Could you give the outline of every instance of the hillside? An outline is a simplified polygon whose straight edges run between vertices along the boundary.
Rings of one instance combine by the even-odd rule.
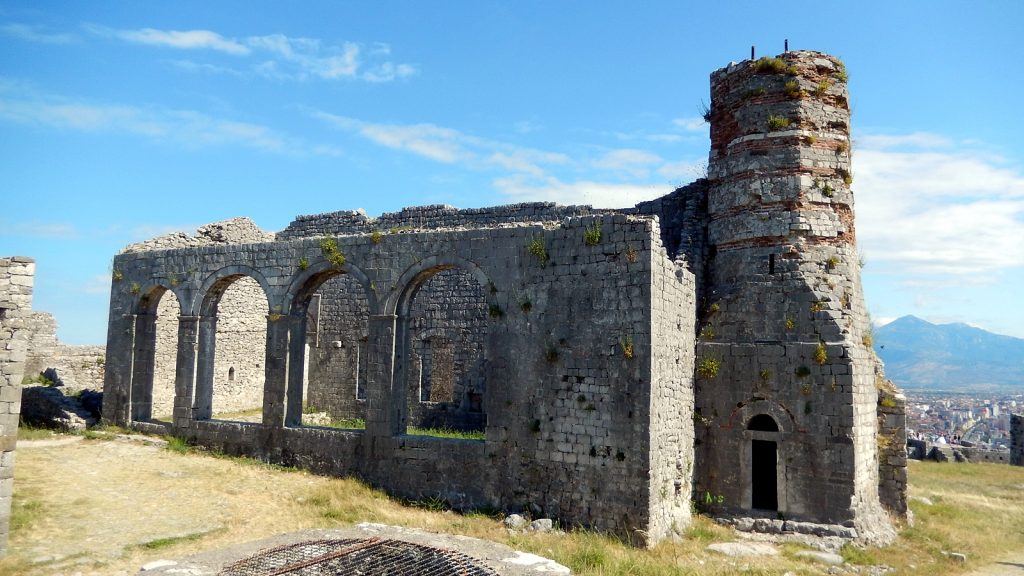
[[[933,324],[913,316],[905,316],[875,330],[874,342],[876,351],[885,363],[887,376],[900,387],[956,390],[1005,387],[1018,387],[1024,389],[1024,340],[997,334],[963,324]]]

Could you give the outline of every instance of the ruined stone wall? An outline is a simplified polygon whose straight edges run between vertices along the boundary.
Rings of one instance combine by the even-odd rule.
[[[217,324],[213,390],[213,411],[215,415],[242,412],[260,408],[263,401],[264,367],[267,317],[269,306],[260,286],[253,278],[242,276],[230,284],[223,294],[217,306]]]
[[[173,406],[175,390],[174,384],[178,329],[178,318],[181,313],[181,307],[177,298],[172,291],[166,291],[161,297],[157,307],[155,365],[153,374],[152,415],[155,419],[169,420],[173,411]]]
[[[326,281],[317,291],[314,306],[310,311],[307,341],[308,349],[307,403],[310,411],[325,411],[334,419],[365,419],[366,401],[366,339],[368,335],[368,302],[362,286],[348,274],[342,274]]]
[[[145,348],[134,352],[125,340],[145,326],[123,311],[137,309],[145,295],[132,293],[131,286],[162,286],[185,302],[183,333],[202,329],[205,294],[245,270],[267,289],[269,308],[262,424],[174,416],[173,432],[209,446],[336,474],[355,474],[398,495],[412,498],[443,497],[458,506],[494,506],[510,510],[530,510],[645,542],[661,539],[672,528],[683,529],[688,512],[688,488],[682,480],[692,468],[691,400],[693,275],[667,258],[656,218],[620,215],[564,219],[557,223],[390,234],[376,240],[366,234],[334,238],[347,261],[339,270],[327,262],[318,239],[121,254],[114,262],[124,277],[113,286],[104,418],[129,424],[133,380],[145,383]],[[303,359],[310,332],[302,294],[315,293],[323,278],[339,274],[358,282],[368,299],[366,430],[341,430],[301,425]],[[452,340],[451,366],[482,348],[480,403],[486,418],[484,441],[455,440],[405,435],[416,416],[403,386],[414,372],[417,335],[438,328],[465,332]],[[197,361],[178,366],[203,366],[203,337],[196,348],[179,346],[179,355],[197,354]],[[173,270],[193,270],[172,287],[167,280]],[[652,489],[648,472],[655,461],[659,486]],[[586,242],[587,228],[601,231],[597,242]],[[193,398],[178,397],[178,405],[191,406]],[[459,405],[475,403],[468,390]],[[679,341],[654,338],[682,334]],[[189,387],[179,387],[179,395],[193,393]]]
[[[385,213],[376,218],[368,217],[363,211],[340,211],[331,213],[299,216],[275,237],[280,240],[304,237],[335,235],[370,234],[375,231],[384,235],[417,229],[460,228],[486,228],[504,224],[516,224],[558,221],[568,217],[615,212],[607,210],[596,210],[589,206],[563,206],[548,202],[536,202],[482,208],[460,209],[446,205],[435,205],[407,207],[398,212]]]
[[[102,390],[105,351],[103,346],[67,345],[60,342],[57,337],[57,323],[52,314],[44,312],[33,312],[27,323],[27,328],[30,334],[25,370],[26,378],[38,379],[42,377],[62,387],[65,394],[71,394],[83,390]]]
[[[885,507],[899,516],[905,516],[907,512],[907,471],[906,396],[888,385],[879,386],[877,411],[878,427],[879,499]]]
[[[788,52],[777,58],[737,63],[712,74],[711,139],[708,204],[709,261],[700,328],[696,411],[700,413],[697,490],[724,498],[725,508],[735,513],[754,507],[752,491],[772,474],[752,464],[754,441],[775,443],[777,510],[788,517],[823,523],[853,522],[866,540],[884,541],[894,535],[879,503],[876,422],[875,358],[867,343],[868,321],[861,289],[853,223],[849,139],[849,111],[844,69],[837,59],[815,52]],[[753,416],[769,415],[778,427],[777,433],[747,430]]]
[[[21,387],[30,335],[27,329],[31,316],[32,291],[36,264],[32,258],[15,256],[0,258],[0,555],[5,555],[7,548],[14,477],[15,452],[21,400]]]
[[[1010,421],[1010,433],[1011,437],[1010,456],[1010,464],[1017,466],[1024,466],[1024,415],[1018,414],[1011,414]]]

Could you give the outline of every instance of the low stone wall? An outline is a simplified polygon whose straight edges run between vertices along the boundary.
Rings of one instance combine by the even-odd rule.
[[[16,256],[0,258],[0,555],[6,554],[7,547],[13,487],[14,460],[21,401],[21,386],[30,334],[27,329],[31,315],[31,305],[35,268],[34,259]]]

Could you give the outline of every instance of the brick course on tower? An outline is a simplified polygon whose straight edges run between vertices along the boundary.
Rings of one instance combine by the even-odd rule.
[[[777,58],[733,64],[711,75],[711,151],[708,177],[652,201],[615,211],[540,203],[465,210],[444,206],[415,207],[371,219],[358,211],[299,217],[273,239],[243,219],[203,227],[197,236],[163,237],[132,248],[114,258],[103,417],[113,423],[172,434],[218,449],[332,474],[355,475],[402,498],[443,498],[457,507],[531,511],[650,545],[688,525],[692,501],[725,518],[760,517],[776,529],[828,532],[880,543],[894,535],[883,505],[898,516],[906,512],[903,397],[886,382],[871,346],[854,242],[846,73],[839,60],[817,52],[788,52]],[[415,435],[417,426],[479,432],[478,440]]]

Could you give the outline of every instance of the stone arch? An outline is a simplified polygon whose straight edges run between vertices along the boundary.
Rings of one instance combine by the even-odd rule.
[[[290,323],[289,370],[285,423],[290,426],[331,423],[349,427],[358,426],[357,422],[366,418],[366,386],[368,355],[367,342],[369,317],[378,307],[377,299],[365,274],[349,262],[337,268],[326,261],[302,270],[292,281],[285,295],[283,309],[288,310]]]
[[[216,271],[205,280],[192,306],[199,312],[198,352],[193,413],[194,419],[210,419],[216,416],[233,419],[256,420],[261,419],[265,384],[267,323],[271,296],[265,277],[253,268],[242,265],[232,265]]]
[[[174,382],[177,349],[178,319],[182,312],[180,298],[171,287],[161,282],[156,282],[138,290],[140,295],[133,305],[135,320],[132,355],[131,404],[130,416],[133,421],[146,422],[158,417],[169,417],[173,408],[175,392]]]
[[[448,428],[466,431],[484,431],[486,424],[486,369],[487,347],[495,307],[497,290],[487,275],[474,263],[456,256],[446,255],[428,257],[407,269],[400,278],[397,289],[386,301],[383,307],[397,315],[394,394],[406,396],[401,405],[398,431],[413,426],[424,428]]]

